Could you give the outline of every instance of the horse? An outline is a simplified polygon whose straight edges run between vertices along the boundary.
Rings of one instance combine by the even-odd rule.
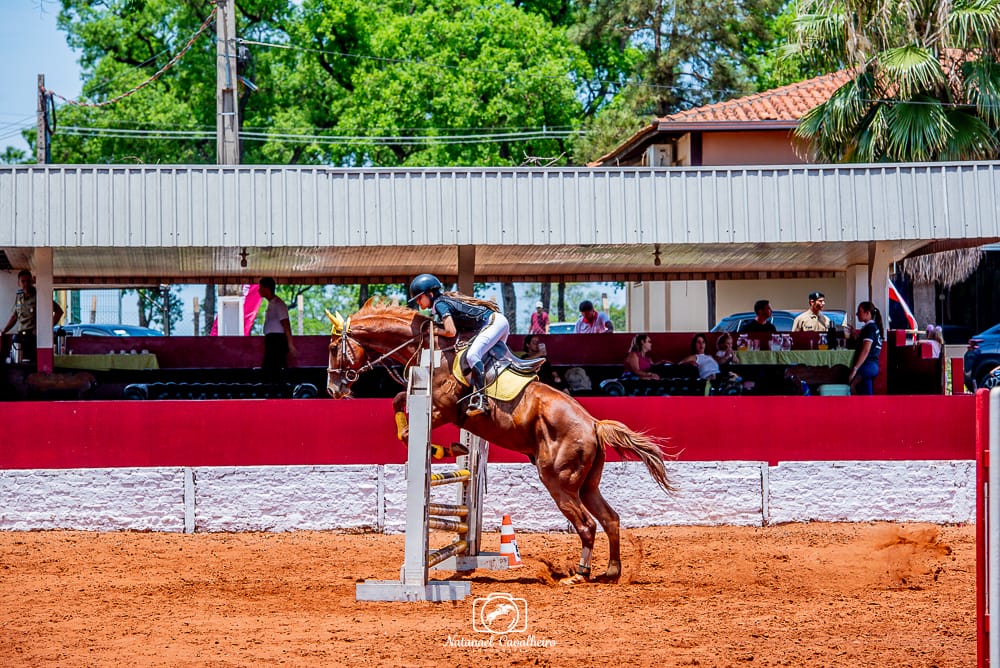
[[[618,421],[596,419],[577,400],[539,381],[529,382],[518,396],[510,401],[490,400],[484,414],[467,416],[461,403],[469,391],[451,372],[457,349],[453,346],[441,348],[441,361],[432,374],[432,428],[449,422],[503,448],[525,454],[536,468],[542,482],[581,540],[581,558],[574,575],[561,580],[565,584],[578,584],[589,580],[596,532],[595,517],[608,536],[610,554],[607,569],[600,580],[616,582],[621,572],[619,516],[599,492],[607,445],[613,448],[624,458],[627,452],[642,461],[655,482],[667,493],[677,491],[667,476],[664,464],[665,456],[660,440],[634,431]],[[431,319],[413,309],[370,301],[347,320],[327,313],[333,325],[329,353],[327,392],[336,400],[350,395],[350,387],[362,373],[391,360],[406,367],[416,362],[433,326]],[[405,415],[406,392],[401,392],[393,399],[399,438],[405,442],[408,432]]]

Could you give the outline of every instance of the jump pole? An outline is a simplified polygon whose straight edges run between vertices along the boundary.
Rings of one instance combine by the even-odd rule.
[[[420,364],[409,368],[407,400],[409,430],[406,472],[407,490],[407,506],[404,562],[400,571],[400,580],[369,580],[356,585],[356,601],[461,601],[471,594],[471,583],[467,581],[428,581],[428,569],[434,567],[460,571],[478,568],[506,569],[509,562],[505,555],[479,552],[480,541],[482,497],[485,491],[486,443],[463,431],[462,440],[469,449],[469,455],[458,458],[458,471],[432,475],[429,458],[431,438],[432,384],[432,369],[436,360],[432,336],[430,346],[422,351]],[[458,531],[460,535],[454,543],[428,554],[431,509],[454,516],[452,520],[434,518],[435,527]],[[431,485],[454,483],[460,485],[456,505],[430,504]]]
[[[992,629],[991,618],[994,614],[1000,614],[1000,388],[994,388],[988,392],[981,390],[976,397],[977,429],[977,509],[976,537],[977,541],[976,568],[977,642],[977,667],[982,668],[1000,668],[1000,633]]]

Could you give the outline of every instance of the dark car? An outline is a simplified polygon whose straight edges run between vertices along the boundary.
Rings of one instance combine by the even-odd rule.
[[[115,324],[70,324],[55,328],[56,334],[61,329],[69,336],[107,336],[130,337],[141,337],[164,336],[161,332],[150,328],[133,325]]]
[[[991,388],[1000,383],[1000,375],[990,375],[994,370],[1000,367],[1000,323],[969,339],[968,348],[964,356],[964,380],[966,388],[971,391],[984,387]]]
[[[743,312],[730,315],[722,319],[712,328],[710,332],[725,332],[738,333],[744,331],[748,323],[755,318],[755,312]],[[775,325],[776,331],[791,332],[794,319],[801,313],[800,311],[774,310],[771,318],[767,321]],[[843,310],[823,310],[824,314],[838,327],[843,325],[846,315]]]

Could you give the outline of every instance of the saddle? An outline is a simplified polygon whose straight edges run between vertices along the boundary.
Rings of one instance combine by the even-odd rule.
[[[525,360],[514,356],[505,343],[501,341],[488,351],[483,360],[485,371],[484,386],[487,397],[509,402],[517,397],[526,385],[537,378],[537,371],[545,362],[544,358]],[[452,368],[453,376],[466,387],[471,385],[468,379],[471,369],[467,361],[468,340],[455,344],[456,353]]]

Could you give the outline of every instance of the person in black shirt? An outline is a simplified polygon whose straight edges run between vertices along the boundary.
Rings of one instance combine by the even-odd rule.
[[[416,303],[421,309],[432,309],[433,314],[439,318],[442,328],[436,333],[451,338],[461,333],[473,333],[466,356],[472,371],[473,392],[466,411],[469,416],[480,415],[486,408],[484,381],[485,371],[482,358],[498,341],[505,341],[509,332],[509,323],[495,303],[470,297],[456,292],[442,293],[443,285],[438,278],[430,274],[421,274],[411,281],[409,303]]]
[[[856,314],[857,320],[861,327],[858,337],[858,346],[848,380],[857,395],[873,395],[873,381],[878,375],[880,368],[879,360],[884,336],[884,327],[881,313],[871,301],[863,301],[858,306]]]
[[[768,300],[757,300],[754,305],[755,319],[748,322],[739,330],[739,333],[773,333],[777,331],[773,323],[769,322],[773,312]]]

